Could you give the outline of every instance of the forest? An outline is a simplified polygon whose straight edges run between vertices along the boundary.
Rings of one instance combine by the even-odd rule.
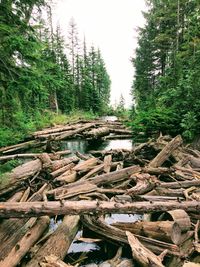
[[[181,0],[170,1],[162,0],[147,0],[148,11],[144,15],[146,19],[145,27],[139,29],[138,47],[136,51],[136,55],[132,60],[135,70],[135,74],[132,89],[133,100],[135,104],[133,111],[133,129],[135,133],[143,132],[148,136],[155,132],[160,131],[166,134],[175,135],[180,132],[187,141],[193,140],[195,136],[199,134],[200,124],[200,40],[200,1]]]
[[[101,51],[93,46],[87,47],[86,39],[80,40],[76,23],[73,18],[66,27],[68,27],[68,39],[65,41],[59,25],[55,28],[52,21],[52,9],[49,2],[41,0],[2,0],[0,3],[0,37],[1,41],[0,46],[0,122],[1,126],[0,135],[0,146],[7,144],[12,140],[18,141],[31,130],[41,127],[44,120],[50,121],[51,114],[62,113],[68,114],[76,110],[99,114],[106,111],[109,103],[110,89],[110,79],[105,66]]]

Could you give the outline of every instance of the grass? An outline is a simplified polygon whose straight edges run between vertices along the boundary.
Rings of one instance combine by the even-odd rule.
[[[2,147],[18,143],[22,141],[27,137],[31,135],[34,131],[43,129],[43,128],[60,124],[64,124],[81,119],[93,119],[97,116],[89,112],[85,112],[77,110],[76,110],[67,115],[63,114],[57,114],[49,111],[45,111],[41,114],[42,113],[36,112],[30,119],[30,116],[28,117],[21,113],[17,113],[15,117],[15,123],[11,125],[13,126],[11,127],[2,127],[0,130],[0,147]]]

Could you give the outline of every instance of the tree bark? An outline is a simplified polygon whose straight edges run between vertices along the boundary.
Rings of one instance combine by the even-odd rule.
[[[67,253],[68,249],[76,234],[78,230],[79,224],[79,216],[65,216],[63,221],[58,227],[55,232],[54,232],[44,244],[37,252],[33,258],[26,266],[27,267],[40,267],[39,263],[44,260],[46,256],[53,255],[59,258],[60,259],[64,259]]]
[[[149,163],[149,167],[154,167],[154,168],[162,166],[163,163],[167,160],[174,150],[176,150],[182,143],[183,142],[181,136],[178,135],[168,143],[156,157]]]
[[[49,225],[50,221],[49,217],[45,216],[38,219],[33,227],[28,231],[26,233],[15,245],[6,257],[1,261],[0,262],[0,266],[3,267],[15,267],[21,260],[24,256],[35,243],[39,238],[47,227]]]
[[[200,201],[185,201],[181,202],[177,201],[159,202],[154,203],[145,201],[141,202],[126,203],[124,204],[111,201],[110,202],[106,201],[52,201],[50,202],[28,202],[14,203],[0,202],[0,218],[8,218],[13,217],[17,218],[28,217],[37,217],[45,215],[53,216],[54,215],[68,215],[83,214],[98,213],[102,214],[111,213],[122,214],[129,213],[137,213],[139,214],[152,212],[157,211],[167,211],[175,209],[183,209],[189,212],[198,212],[200,208]]]
[[[142,244],[134,235],[127,231],[126,233],[128,240],[129,243],[131,247],[133,258],[141,265],[139,266],[146,267],[152,266],[157,267],[164,267],[164,266],[161,261],[161,259],[148,249],[143,245]]]

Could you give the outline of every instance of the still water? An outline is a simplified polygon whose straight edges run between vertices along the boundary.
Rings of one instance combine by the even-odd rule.
[[[99,263],[109,258],[114,256],[117,250],[117,246],[112,244],[105,241],[94,243],[79,241],[79,238],[83,236],[83,232],[84,231],[80,230],[77,235],[74,242],[70,246],[66,260],[67,261],[71,261],[72,263],[81,257],[85,258],[80,266],[87,266],[88,263]],[[133,144],[131,139],[121,140],[92,141],[82,140],[76,139],[78,140],[68,140],[62,142],[62,149],[71,150],[72,154],[77,151],[83,154],[87,154],[92,150],[99,150],[122,149],[132,149]],[[134,222],[142,219],[142,215],[132,214],[134,215],[126,214],[113,214],[105,216],[105,221],[109,224],[116,222]],[[106,116],[101,118],[106,121],[116,121],[118,117],[112,116]]]

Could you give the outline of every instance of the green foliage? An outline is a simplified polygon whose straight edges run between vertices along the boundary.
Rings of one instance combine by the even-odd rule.
[[[146,137],[148,137],[154,134],[158,134],[160,132],[174,136],[180,131],[180,128],[176,127],[173,126],[178,124],[176,123],[179,121],[179,117],[176,116],[172,110],[168,109],[156,108],[158,109],[150,109],[147,111],[142,111],[136,112],[133,116],[132,122],[131,126],[136,137],[137,139],[137,135],[142,135]]]
[[[2,182],[2,178],[5,174],[9,172],[14,168],[18,166],[22,163],[20,160],[11,160],[5,163],[0,165],[0,174],[1,184]]]
[[[78,33],[73,32],[69,40],[71,40],[70,55],[74,57],[70,61],[66,52],[67,48],[59,26],[53,33],[52,16],[51,8],[42,0],[19,0],[10,1],[2,0],[0,3],[0,37],[1,41],[0,46],[0,121],[1,125],[0,134],[0,146],[1,146],[22,140],[28,133],[44,126],[51,122],[52,118],[61,118],[60,112],[71,115],[76,110],[82,110],[85,112],[100,114],[108,107],[110,92],[110,80],[100,51],[92,47],[88,52],[86,43],[84,41],[84,49],[81,54],[80,51],[77,36]],[[44,21],[43,17],[47,17],[47,21]]]
[[[199,60],[200,50],[200,38],[199,34],[200,24],[198,17],[199,11],[199,2],[182,0],[176,1],[152,0],[148,0],[149,9],[145,16],[147,21],[144,29],[140,29],[139,46],[136,51],[136,56],[133,60],[135,71],[135,75],[132,93],[135,104],[136,113],[133,124],[139,130],[143,131],[147,134],[152,130],[173,134],[182,133],[186,140],[190,141],[199,133],[200,125],[200,99],[200,74],[200,64]],[[145,121],[141,117],[144,116]]]

